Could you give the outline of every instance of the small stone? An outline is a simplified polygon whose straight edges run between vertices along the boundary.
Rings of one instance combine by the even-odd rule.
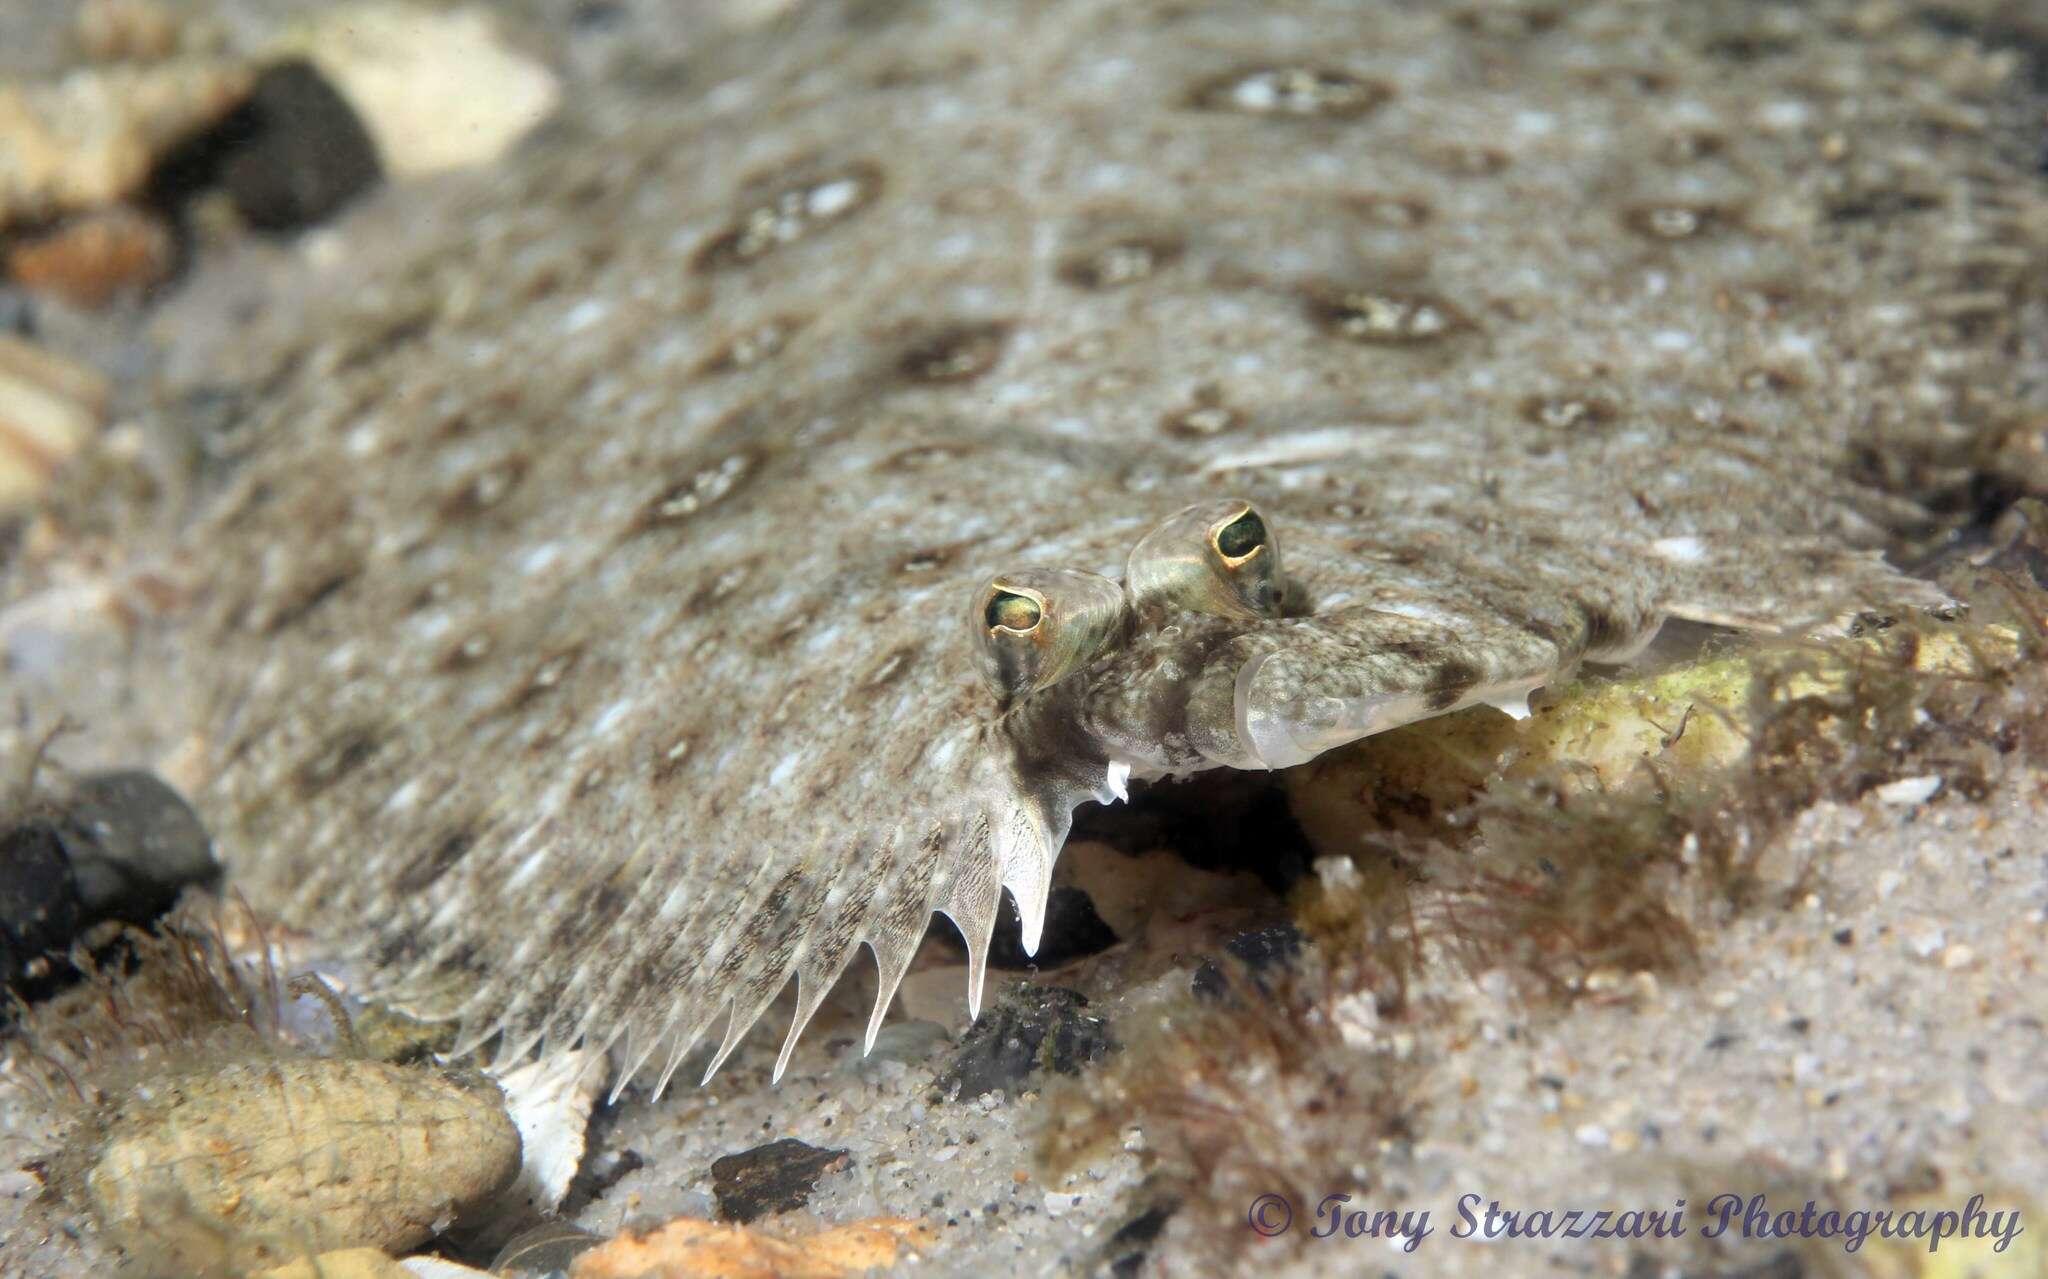
[[[73,788],[64,801],[60,827],[79,886],[80,899],[88,920],[116,918],[135,923],[147,922],[169,907],[187,885],[209,881],[219,874],[209,835],[185,800],[152,773],[124,770],[87,777]]]
[[[1919,958],[1930,958],[1943,950],[1947,944],[1945,932],[1937,922],[1923,918],[1915,918],[1902,922],[1901,933],[1909,949]]]
[[[408,1248],[501,1193],[519,1170],[521,1140],[497,1089],[482,1078],[350,1058],[259,1057],[189,1072],[159,1072],[109,1104],[80,1140],[87,1169],[78,1188],[104,1231],[119,1243],[179,1271],[206,1269],[191,1252],[209,1245],[203,1231],[181,1241],[158,1229],[160,1205],[175,1202],[224,1235],[250,1241],[276,1265],[290,1255],[254,1241],[291,1240],[291,1249]],[[320,1177],[307,1177],[306,1152],[319,1151]]]
[[[177,254],[170,230],[159,217],[128,207],[117,207],[84,215],[48,233],[16,245],[7,252],[6,273],[26,288],[88,310],[99,309],[119,294],[143,291],[167,279],[175,267]]]
[[[0,834],[0,988],[13,988],[33,973],[36,962],[51,952],[60,952],[70,943],[80,924],[78,886],[56,830],[46,822],[32,819]]]
[[[376,182],[381,172],[376,147],[347,100],[309,62],[295,61],[268,68],[257,81],[246,104],[216,130],[210,140],[223,153],[222,182],[239,214],[251,225],[264,230],[289,230],[323,221]]]
[[[1029,1076],[1043,1068],[1069,1075],[1078,1074],[1083,1064],[1100,1058],[1115,1047],[1105,1020],[1084,1012],[1088,1001],[1077,992],[1061,988],[1022,985],[999,1006],[986,1012],[967,1033],[949,1066],[940,1076],[936,1086],[941,1096],[955,1093],[964,1102],[1001,1090],[1015,1096]]]
[[[1941,953],[1941,964],[1944,969],[1952,971],[1969,967],[1974,963],[1976,958],[1973,948],[1963,944],[1956,944],[1948,947]]]
[[[1127,1279],[1140,1273],[1149,1252],[1177,1208],[1176,1204],[1166,1204],[1149,1209],[1119,1226],[1102,1248],[1102,1271],[1118,1279]]]
[[[821,1176],[848,1168],[852,1163],[849,1151],[817,1148],[792,1137],[719,1158],[710,1166],[720,1219],[745,1224],[764,1216],[805,1207]]]
[[[1225,944],[1225,951],[1240,963],[1262,994],[1267,988],[1262,975],[1277,967],[1284,967],[1303,947],[1305,940],[1300,931],[1290,923],[1249,931],[1238,935]],[[1223,971],[1214,961],[1204,960],[1194,974],[1191,985],[1194,994],[1201,998],[1220,999],[1228,992],[1229,982]]]

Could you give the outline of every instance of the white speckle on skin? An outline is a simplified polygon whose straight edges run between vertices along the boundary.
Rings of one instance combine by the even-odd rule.
[[[607,706],[592,725],[592,734],[598,736],[605,735],[634,710],[635,703],[629,699],[620,699]]]
[[[773,788],[782,788],[794,777],[805,762],[802,755],[791,753],[781,757],[770,771],[767,780],[769,786]]]
[[[689,883],[685,881],[677,881],[665,896],[657,911],[658,917],[664,921],[672,921],[680,917],[689,899]]]
[[[1793,100],[1781,100],[1765,104],[1759,109],[1756,117],[1759,123],[1768,128],[1782,130],[1790,130],[1802,127],[1810,120],[1811,114],[1806,104]]]
[[[609,305],[600,299],[592,298],[579,303],[566,314],[562,321],[562,329],[565,334],[574,334],[601,322],[609,312]]]
[[[852,206],[861,193],[860,184],[853,179],[845,178],[815,186],[806,195],[806,211],[812,218],[827,219],[840,215]]]
[[[531,548],[524,553],[519,562],[520,570],[527,575],[534,575],[543,571],[557,560],[563,552],[559,542],[549,542]]]
[[[1469,625],[1470,619],[1427,604],[1414,601],[1389,601],[1373,605],[1376,611],[1412,618],[1447,627],[1457,627]]]

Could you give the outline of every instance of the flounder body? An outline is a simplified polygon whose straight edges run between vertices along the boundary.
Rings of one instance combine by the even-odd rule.
[[[1936,527],[1920,500],[1945,501],[2018,413],[2021,365],[2038,356],[2040,188],[2015,142],[2024,98],[2010,56],[1865,6],[1575,4],[1544,9],[1392,3],[819,3],[773,30],[694,51],[679,69],[623,59],[575,88],[566,114],[472,193],[449,241],[281,360],[241,435],[249,451],[188,543],[210,557],[204,614],[175,639],[179,674],[221,691],[207,809],[246,892],[309,924],[372,935],[367,957],[395,994],[511,1054],[582,1040],[674,1066],[709,1035],[723,1057],[794,977],[797,1034],[862,945],[879,963],[878,1021],[936,910],[968,939],[972,990],[1006,889],[1035,944],[1053,865],[1077,804],[1114,799],[1129,778],[1289,766],[1355,737],[1480,701],[1507,707],[1584,661],[1627,657],[1668,617],[1792,629],[1866,608],[1943,602],[1882,558]]]

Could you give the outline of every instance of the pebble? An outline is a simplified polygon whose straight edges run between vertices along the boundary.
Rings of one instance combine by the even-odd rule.
[[[1290,923],[1243,932],[1225,943],[1225,951],[1243,966],[1257,990],[1262,993],[1268,989],[1263,975],[1276,968],[1284,968],[1306,943],[1302,933]],[[1195,971],[1191,984],[1194,995],[1208,999],[1220,999],[1227,993],[1230,983],[1223,970],[1213,960],[1204,960]]]
[[[83,310],[98,310],[119,295],[136,293],[167,280],[176,265],[177,251],[170,230],[158,216],[125,205],[81,215],[49,232],[17,244],[6,253],[6,273],[29,291],[59,299]]]
[[[805,1207],[820,1177],[852,1166],[849,1150],[818,1148],[791,1137],[716,1159],[710,1169],[720,1220],[747,1223],[768,1215]]]
[[[294,60],[266,69],[255,83],[247,103],[215,132],[223,151],[221,180],[237,212],[249,225],[265,230],[282,231],[313,225],[328,218],[376,183],[381,173],[376,147],[355,111],[311,62]]]
[[[171,1266],[201,1270],[200,1258],[176,1255],[181,1246],[219,1245],[203,1237],[215,1229],[249,1242],[259,1260],[278,1265],[288,1255],[261,1241],[290,1240],[291,1250],[371,1247],[395,1252],[422,1242],[449,1220],[495,1199],[513,1179],[520,1165],[520,1137],[496,1088],[485,1081],[420,1067],[348,1058],[257,1058],[192,1070],[161,1073],[114,1101],[79,1142],[86,1166],[82,1191],[104,1233]],[[159,1213],[164,1203],[183,1203],[203,1230],[163,1231]],[[306,1177],[307,1151],[319,1151],[321,1176]]]
[[[1915,918],[1901,922],[1901,933],[1910,950],[1919,958],[1929,958],[1942,951],[1947,944],[1945,932],[1941,926],[1929,919]]]
[[[1066,1075],[1078,1075],[1083,1065],[1107,1054],[1114,1046],[1106,1021],[1084,1011],[1089,1001],[1077,992],[1062,988],[1024,985],[981,1016],[962,1041],[951,1064],[939,1075],[936,1086],[940,1095],[955,1095],[964,1103],[1001,1090],[1014,1097],[1032,1074],[1045,1067]]]
[[[0,833],[0,988],[11,988],[34,974],[37,962],[47,953],[66,948],[79,926],[80,911],[76,881],[56,830],[46,822],[32,820]]]
[[[63,802],[60,828],[78,882],[80,899],[88,922],[109,917],[145,924],[173,904],[186,885],[211,881],[219,872],[208,833],[186,801],[152,773],[119,771],[88,776],[71,789]]]
[[[85,928],[108,918],[145,925],[174,903],[184,886],[212,878],[218,872],[206,832],[183,799],[153,775],[134,771],[85,776],[63,795],[41,799],[30,813],[0,822],[0,988],[36,979],[51,972],[50,956],[62,957]],[[33,998],[49,992],[39,982],[23,990]]]

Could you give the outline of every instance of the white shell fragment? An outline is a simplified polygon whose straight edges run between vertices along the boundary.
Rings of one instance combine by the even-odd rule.
[[[481,1222],[476,1233],[493,1243],[539,1216],[552,1213],[562,1201],[585,1152],[589,1115],[607,1080],[609,1062],[605,1053],[591,1050],[572,1050],[547,1054],[520,1066],[493,1075],[505,1095],[506,1107],[521,1137],[521,1162],[518,1175]]]
[[[402,180],[494,161],[554,111],[561,94],[553,71],[505,44],[488,9],[474,6],[442,11],[400,2],[334,6],[288,38],[280,51],[303,54],[334,84],[366,125],[389,175]]]
[[[1911,807],[1928,801],[1941,789],[1944,779],[1936,774],[1898,779],[1876,787],[1873,793],[1881,803],[1894,806]]]

